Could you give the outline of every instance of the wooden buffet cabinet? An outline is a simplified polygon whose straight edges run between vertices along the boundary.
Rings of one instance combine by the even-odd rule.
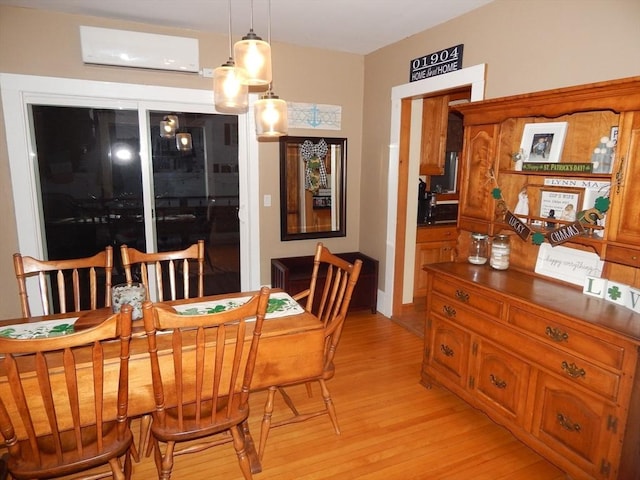
[[[499,271],[466,263],[450,262],[425,266],[428,278],[427,314],[422,375],[422,383],[428,387],[434,381],[444,386],[506,427],[525,443],[576,479],[640,479],[640,381],[638,377],[638,349],[640,345],[640,315],[605,300],[584,295],[575,288],[513,270]]]
[[[467,263],[464,254],[456,257],[454,262],[425,265],[427,306],[422,381],[427,387],[434,381],[443,385],[512,431],[517,437],[576,479],[640,480],[640,383],[639,376],[640,315],[632,310],[582,293],[582,287],[534,273],[539,246],[530,239],[522,240],[507,224],[505,212],[514,210],[520,192],[526,191],[530,211],[521,218],[535,233],[549,234],[541,214],[541,192],[549,187],[544,180],[551,177],[561,183],[610,183],[610,188],[599,195],[611,201],[603,225],[585,225],[585,233],[569,240],[563,246],[597,254],[604,262],[602,277],[640,289],[640,145],[640,77],[630,78],[470,103],[453,107],[464,115],[464,144],[460,165],[461,181],[456,252],[467,252],[471,232],[511,234],[511,266],[505,272]],[[618,140],[610,173],[533,172],[517,170],[513,155],[520,150],[525,124],[567,122],[566,135],[559,163],[589,163],[597,143],[617,126]],[[581,205],[579,211],[595,205]]]

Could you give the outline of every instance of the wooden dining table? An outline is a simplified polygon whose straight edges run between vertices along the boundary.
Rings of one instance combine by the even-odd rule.
[[[298,311],[277,315],[267,314],[264,323],[251,387],[253,391],[261,390],[273,385],[285,384],[320,375],[323,368],[324,332],[322,322],[315,316],[296,305]],[[129,388],[128,415],[132,417],[145,416],[155,409],[146,335],[141,320],[134,320],[129,367]],[[29,329],[52,322],[58,323],[67,321],[74,322],[73,329],[91,328],[110,312],[106,308],[92,311],[5,320],[0,321],[0,335],[9,328],[24,326]],[[163,302],[179,311],[187,309],[205,309],[207,305],[243,301],[258,292],[244,292],[169,302]],[[5,372],[0,362],[0,393],[12,418],[20,418],[12,401]],[[119,352],[117,342],[105,346],[105,354],[113,360],[106,364],[105,379],[111,372],[117,372]],[[169,359],[171,352],[171,335],[158,335],[158,355]],[[282,298],[295,303],[288,295],[272,289],[271,299]],[[106,395],[106,403],[116,402],[118,392],[114,389]],[[65,383],[63,372],[59,371],[60,382],[52,387],[63,392]],[[26,395],[39,395],[35,379],[30,385]],[[17,421],[15,427],[19,438],[26,438],[23,427]],[[249,322],[246,334],[245,341],[250,343],[253,330]],[[36,427],[40,433],[48,433],[48,425],[44,422]],[[259,471],[260,467],[256,456],[251,462],[253,471]],[[61,418],[61,423],[71,425],[70,419]],[[62,408],[57,415],[69,415]],[[87,423],[92,421],[88,412]],[[60,368],[54,364],[48,368]],[[79,379],[83,378],[80,371]]]

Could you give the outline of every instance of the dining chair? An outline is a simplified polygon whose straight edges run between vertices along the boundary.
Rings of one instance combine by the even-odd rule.
[[[181,298],[190,299],[191,284],[190,275],[190,262],[197,261],[197,297],[202,297],[204,293],[204,270],[205,248],[204,240],[199,240],[184,250],[167,251],[152,253],[142,252],[125,244],[121,245],[121,260],[127,283],[138,281],[142,282],[145,287],[147,300],[151,300],[149,284],[149,270],[155,271],[157,302],[163,302],[167,293],[172,301]],[[140,436],[139,445],[141,453],[146,456],[150,455],[153,444],[149,443],[151,415],[143,415],[140,419]],[[165,280],[167,280],[169,290],[165,292]],[[180,273],[182,277],[181,286],[179,281]],[[134,267],[140,269],[134,272]],[[177,290],[180,285],[182,290]]]
[[[37,276],[43,314],[48,315],[56,312],[63,313],[70,311],[92,310],[111,305],[111,294],[113,263],[113,250],[111,246],[107,246],[104,250],[91,257],[57,260],[40,260],[30,256],[24,256],[19,253],[13,255],[14,265],[23,317],[31,317],[31,310],[27,290],[27,278]],[[104,281],[104,297],[99,299],[99,286]],[[73,303],[73,310],[69,309]],[[55,304],[57,299],[57,309]]]
[[[284,385],[278,385],[269,387],[263,416],[258,454],[262,460],[270,428],[299,422],[322,415],[328,415],[333,425],[336,434],[340,434],[335,408],[326,382],[334,376],[335,370],[333,362],[352,295],[362,268],[362,260],[358,259],[352,264],[333,254],[319,241],[315,252],[313,270],[309,288],[292,296],[295,300],[300,301],[305,299],[304,308],[318,317],[324,326],[324,348],[323,371],[319,376]],[[303,412],[299,411],[285,388],[305,383],[308,396],[312,396],[311,385],[316,382],[319,384],[324,404],[322,408]],[[272,418],[276,391],[280,393],[292,413],[287,418],[274,422]]]
[[[247,423],[249,412],[248,399],[264,317],[267,309],[270,291],[269,287],[263,287],[259,293],[240,306],[217,313],[198,315],[182,315],[166,305],[145,302],[143,309],[144,326],[148,341],[155,408],[151,425],[154,456],[160,480],[170,480],[175,457],[232,441],[244,479],[252,479],[252,466],[258,461]],[[169,358],[157,355],[159,342],[170,342],[172,353]],[[184,442],[188,442],[184,447],[175,448]]]
[[[91,471],[91,475],[82,478],[100,478],[129,479],[131,475],[131,456],[137,457],[127,416],[128,406],[128,369],[131,332],[131,307],[126,304],[119,313],[104,313],[104,319],[96,327],[63,335],[43,338],[23,339],[0,338],[0,366],[7,376],[6,395],[0,396],[0,429],[8,452],[5,457],[11,478],[20,479],[35,479],[54,478]],[[14,410],[20,414],[9,415]]]
[[[125,244],[121,245],[121,257],[127,283],[135,282],[134,275],[139,276],[139,280],[145,285],[147,292],[147,299],[149,299],[149,268],[155,271],[157,295],[157,299],[160,303],[165,300],[166,294],[170,295],[170,300],[175,300],[179,298],[190,299],[190,261],[197,261],[197,297],[202,297],[204,293],[204,275],[205,245],[204,240],[198,240],[196,243],[183,250],[168,251],[152,253],[142,252]],[[182,279],[182,292],[178,290],[179,284],[178,277],[181,273]],[[139,272],[133,272],[134,265],[140,268]],[[165,289],[165,280],[168,280],[168,293]]]

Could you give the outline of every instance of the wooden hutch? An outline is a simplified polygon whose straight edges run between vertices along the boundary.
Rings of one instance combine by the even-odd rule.
[[[526,192],[530,209],[519,218],[535,232],[548,233],[546,224],[539,211],[548,176],[611,184],[602,197],[610,199],[604,225],[588,225],[585,233],[567,241],[562,246],[597,254],[604,263],[601,277],[640,289],[640,188],[634,184],[640,176],[640,77],[631,78],[471,103],[454,107],[464,115],[465,134],[461,167],[461,184],[456,261],[427,266],[427,307],[422,383],[428,386],[434,381],[446,387],[513,432],[518,438],[576,479],[640,479],[640,386],[639,375],[640,315],[630,308],[582,293],[582,287],[534,273],[539,246],[529,238],[523,241],[506,223],[505,208],[514,209],[520,192]],[[566,135],[559,164],[590,163],[599,140],[617,129],[615,155],[610,173],[521,171],[515,163],[526,124],[566,121]],[[471,232],[511,234],[511,264],[508,270],[492,270],[488,263],[479,267],[465,261]]]

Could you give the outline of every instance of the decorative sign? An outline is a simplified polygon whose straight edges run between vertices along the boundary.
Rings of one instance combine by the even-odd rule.
[[[547,234],[547,237],[550,243],[555,246],[570,240],[572,238],[584,234],[584,229],[581,222],[577,221],[571,224],[562,226],[553,230],[553,231]]]
[[[431,77],[448,73],[462,69],[463,44],[455,46],[447,48],[412,60],[410,64],[410,82],[422,80]]]
[[[527,225],[509,211],[507,211],[505,215],[505,220],[511,229],[515,231],[521,239],[526,241],[529,237],[532,231]]]
[[[299,128],[333,130],[341,130],[341,106],[334,105],[287,102],[288,124],[289,128]]]
[[[590,163],[555,163],[533,162],[528,162],[522,164],[522,171],[541,172],[556,172],[579,173],[591,173],[593,169],[593,165]]]
[[[576,285],[583,286],[587,276],[600,277],[604,262],[600,260],[597,254],[565,247],[559,246],[554,247],[544,242],[540,247],[535,268],[536,273],[571,283]]]

